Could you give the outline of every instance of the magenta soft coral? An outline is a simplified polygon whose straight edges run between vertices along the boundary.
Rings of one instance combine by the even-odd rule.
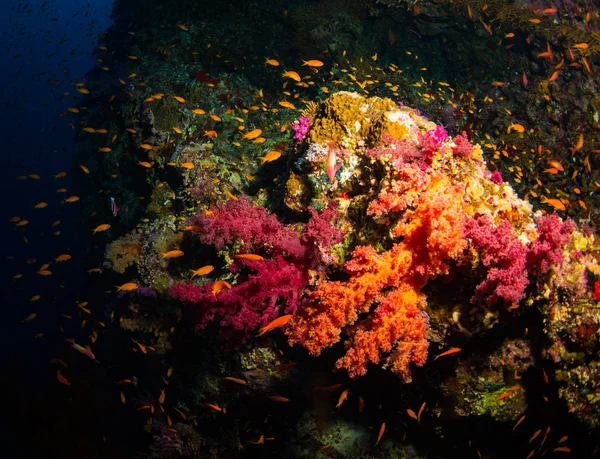
[[[191,283],[186,283],[173,286],[169,291],[171,297],[192,304],[192,310],[195,315],[195,322],[198,329],[203,328],[218,317],[223,328],[223,334],[244,339],[253,330],[266,324],[281,314],[295,312],[299,302],[299,294],[308,281],[306,271],[278,255],[271,259],[252,261],[237,260],[237,268],[245,271],[231,288],[223,290],[215,296],[211,291],[213,283],[209,283],[204,286],[197,286]]]
[[[506,307],[516,304],[525,297],[525,290],[529,282],[527,275],[526,263],[527,259],[527,247],[518,240],[511,225],[506,221],[501,222],[498,226],[494,225],[489,217],[483,216],[475,220],[469,218],[465,225],[465,236],[470,239],[473,248],[479,253],[484,266],[488,268],[486,278],[476,287],[472,302],[484,300],[487,305],[494,305],[501,299]]]
[[[245,261],[238,258],[230,267],[230,271],[239,275],[230,289],[222,290],[216,297],[212,293],[212,282],[201,287],[189,282],[173,286],[170,290],[171,297],[191,304],[197,327],[202,328],[215,319],[220,318],[222,335],[244,339],[253,330],[268,323],[280,314],[295,312],[301,294],[308,281],[308,269],[314,268],[330,254],[331,246],[341,241],[344,234],[334,225],[339,215],[333,203],[319,213],[310,209],[311,218],[305,226],[301,236],[280,222],[264,208],[256,206],[247,198],[240,198],[239,201],[230,201],[216,208],[208,215],[194,217],[187,223],[198,227],[195,232],[202,243],[214,245],[218,249],[223,249],[227,244],[240,243],[244,251],[267,256],[261,261]]]
[[[295,259],[303,259],[306,255],[306,247],[292,229],[285,226],[273,215],[268,213],[264,207],[255,206],[248,198],[242,197],[237,200],[230,200],[225,204],[212,209],[212,215],[201,215],[191,218],[187,224],[199,227],[198,237],[202,243],[214,245],[218,249],[222,249],[225,245],[235,241],[243,243],[244,250],[263,250],[267,252],[284,253]]]
[[[575,228],[575,224],[570,218],[563,222],[557,215],[553,214],[536,218],[538,237],[532,244],[527,259],[527,263],[530,270],[536,274],[544,274],[548,272],[552,266],[559,267],[563,262],[563,252],[565,245],[569,242],[570,236]]]

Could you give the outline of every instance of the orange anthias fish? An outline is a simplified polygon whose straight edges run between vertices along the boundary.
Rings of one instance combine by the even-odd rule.
[[[271,162],[276,160],[281,157],[281,153],[277,151],[270,151],[264,156],[259,159],[261,159],[261,163],[263,164],[267,162]]]
[[[283,78],[284,77],[290,78],[298,82],[302,81],[301,80],[301,78],[297,72],[293,71],[287,71],[282,74]]]
[[[162,258],[172,259],[174,258],[178,258],[184,255],[184,252],[180,250],[172,250],[162,254]]]
[[[132,282],[129,282],[125,283],[120,286],[116,286],[117,288],[117,292],[122,291],[132,291],[137,289],[138,287],[138,285]]]
[[[61,383],[65,385],[69,386],[72,384],[61,374],[60,370],[57,369],[57,380]]]
[[[189,270],[193,273],[192,278],[196,277],[197,276],[202,276],[208,274],[214,270],[214,267],[210,265],[207,265],[202,267],[195,270]]]
[[[90,359],[95,360],[96,358],[91,349],[89,345],[86,345],[85,347],[78,344],[73,340],[75,339],[66,339],[64,340],[70,343],[71,343],[71,347],[81,353],[89,357]]]
[[[264,327],[259,330],[259,334],[256,336],[261,336],[266,333],[274,329],[279,328],[284,326],[288,323],[292,316],[291,314],[287,314],[279,317],[272,321]]]
[[[447,351],[446,351],[441,354],[437,355],[434,359],[434,361],[441,357],[450,355],[455,354],[461,351],[462,349],[463,348],[458,348],[454,347],[456,348],[452,348]]]
[[[381,425],[378,436],[377,440],[375,444],[376,445],[379,443],[385,431],[386,425],[384,421]]]
[[[234,258],[245,259],[243,260],[254,261],[260,261],[265,259],[261,256],[256,254],[251,254],[247,253],[249,254],[240,254],[234,255]]]
[[[229,381],[242,385],[246,385],[247,383],[246,381],[240,378],[232,377],[225,377],[222,379]]]
[[[347,398],[349,390],[350,389],[345,389],[340,395],[340,396],[336,405],[336,408],[340,408],[343,403]]]
[[[109,229],[110,228],[110,224],[102,224],[93,229],[93,234],[95,234],[98,232],[103,232]]]
[[[583,134],[580,134],[578,141],[574,147],[568,149],[573,153],[571,154],[574,154],[582,148],[584,143],[584,138]]]
[[[324,63],[322,61],[318,60],[309,60],[307,61],[303,61],[303,66],[315,67],[319,67],[324,65]]]
[[[215,297],[221,291],[226,288],[229,289],[231,288],[231,285],[227,282],[223,280],[218,280],[213,284],[212,288],[212,292]]]
[[[262,130],[260,129],[255,129],[243,135],[242,134],[242,138],[247,140],[251,140],[256,138],[259,137],[262,132]]]

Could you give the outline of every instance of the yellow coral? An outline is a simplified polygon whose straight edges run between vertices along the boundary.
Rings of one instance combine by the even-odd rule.
[[[140,249],[139,234],[135,232],[126,235],[112,242],[107,248],[105,254],[105,260],[104,265],[109,268],[119,273],[123,273],[130,266],[137,261],[141,253]]]

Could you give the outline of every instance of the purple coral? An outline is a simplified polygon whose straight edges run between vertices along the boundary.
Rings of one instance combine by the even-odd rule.
[[[499,300],[503,300],[505,305],[509,307],[517,303],[525,297],[525,290],[529,282],[527,275],[527,247],[518,240],[510,223],[503,221],[496,227],[489,217],[483,216],[476,220],[468,219],[465,225],[465,234],[470,240],[473,247],[480,255],[484,266],[488,268],[487,277],[475,288],[475,293],[471,300],[473,302],[484,299],[486,304],[493,305]]]
[[[538,237],[532,244],[527,259],[527,263],[532,272],[539,274],[544,274],[548,272],[552,266],[559,267],[563,262],[563,250],[565,245],[569,242],[570,236],[575,228],[575,224],[570,218],[563,222],[557,215],[553,214],[536,218]]]
[[[310,129],[310,117],[306,116],[300,116],[296,122],[292,126],[293,131],[294,129],[294,134],[293,139],[297,141],[301,141],[305,138],[308,133]]]

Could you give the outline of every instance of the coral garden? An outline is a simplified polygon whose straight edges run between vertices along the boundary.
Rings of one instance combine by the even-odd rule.
[[[94,209],[98,196],[113,196],[121,209],[115,218],[105,209],[89,229],[110,219],[110,230],[93,236],[96,259],[112,284],[132,283],[116,294],[106,293],[105,321],[132,342],[138,382],[122,386],[153,438],[152,457],[494,457],[494,444],[484,444],[463,431],[482,428],[491,442],[508,442],[491,431],[516,439],[512,452],[560,453],[577,447],[543,417],[549,410],[574,423],[580,433],[600,429],[600,243],[593,218],[597,217],[597,137],[589,133],[598,127],[591,96],[598,84],[584,69],[595,64],[598,43],[572,60],[566,77],[576,82],[586,78],[578,114],[561,115],[558,112],[579,102],[558,91],[538,64],[532,73],[522,54],[511,57],[514,66],[530,74],[525,85],[495,81],[489,68],[484,88],[460,93],[444,81],[451,68],[427,70],[407,46],[418,48],[428,22],[430,47],[436,49],[446,15],[454,15],[464,2],[334,2],[329,9],[320,1],[285,9],[280,23],[261,17],[252,25],[278,34],[287,23],[296,33],[289,42],[275,44],[235,21],[257,5],[224,9],[230,19],[217,26],[208,19],[186,19],[173,11],[162,10],[164,26],[152,31],[133,25],[129,35],[119,26],[107,33],[98,52],[99,66],[121,68],[122,84],[107,78],[108,71],[97,69],[89,74],[91,93],[106,95],[109,102],[89,103],[78,127],[106,128],[108,136],[81,130],[77,162],[93,171],[80,177],[83,212]],[[474,3],[461,20],[471,24],[472,13],[499,30],[501,25],[521,28],[516,39],[524,41],[534,23],[516,19],[500,7],[505,2]],[[506,38],[489,38],[484,28],[473,46],[507,44]],[[545,52],[546,34],[531,38],[534,54]],[[250,51],[270,46],[279,52],[257,57]],[[568,152],[568,158],[546,153],[549,145]],[[410,29],[397,51],[402,20]],[[307,62],[284,53],[285,46],[293,47]],[[185,3],[190,18],[199,18],[198,7]],[[125,364],[115,379],[132,379]],[[498,60],[515,51],[499,45]],[[353,40],[365,33],[358,50],[349,50]],[[578,32],[566,33],[564,40],[583,40]],[[214,20],[216,5],[205,12]]]

